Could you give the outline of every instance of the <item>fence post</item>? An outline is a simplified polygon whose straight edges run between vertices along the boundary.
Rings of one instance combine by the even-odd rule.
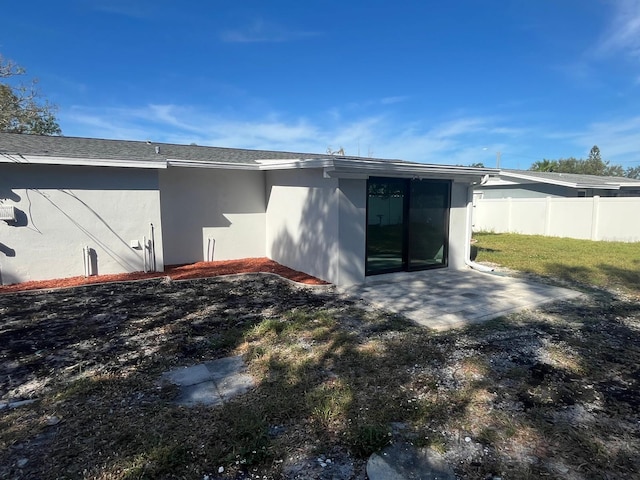
[[[600,200],[600,196],[594,196],[592,200],[592,209],[591,232],[591,240],[597,241],[600,238],[599,233],[599,220]]]
[[[545,217],[544,232],[544,236],[550,236],[551,224],[551,210],[552,206],[551,202],[551,198],[552,197],[548,196],[545,199]]]

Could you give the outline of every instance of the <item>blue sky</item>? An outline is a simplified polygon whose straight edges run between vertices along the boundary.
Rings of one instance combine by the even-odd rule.
[[[41,92],[59,107],[58,115],[64,135],[323,153],[344,147],[346,154],[463,165],[480,162],[493,167],[499,150],[503,168],[526,168],[541,158],[586,157],[592,145],[598,144],[604,158],[625,167],[640,165],[640,0],[591,0],[323,1],[68,0],[58,2],[34,0],[27,2],[7,2],[3,7],[0,53],[26,67],[30,76],[39,77]]]

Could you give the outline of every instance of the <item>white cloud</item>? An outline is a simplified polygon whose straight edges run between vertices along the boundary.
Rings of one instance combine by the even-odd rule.
[[[623,52],[635,58],[640,58],[640,0],[619,0],[612,3],[615,9],[613,18],[601,39],[597,48],[597,52],[601,54],[608,54],[614,52]]]
[[[319,32],[292,30],[257,19],[251,25],[241,28],[223,31],[220,35],[221,40],[228,43],[276,43],[296,40],[318,36]]]
[[[603,158],[610,161],[613,164],[621,164],[626,167],[630,163],[636,163],[640,158],[640,151],[637,146],[640,145],[640,116],[628,118],[622,118],[605,122],[596,122],[589,125],[583,130],[566,134],[566,136],[572,139],[573,143],[580,147],[583,152],[588,152],[593,145],[598,145],[602,153]]]
[[[395,104],[407,101],[410,98],[407,96],[388,96],[390,97],[385,97],[380,100],[381,105],[388,105]]]
[[[638,147],[640,143],[640,116],[622,117],[611,120],[591,123],[570,131],[556,131],[543,135],[553,143],[564,147],[565,153],[554,156],[545,156],[545,158],[565,158],[570,156],[586,158],[591,148],[595,145],[599,147],[603,158],[613,164],[618,164],[624,167],[636,165],[640,162],[640,151]]]
[[[145,5],[140,2],[132,2],[129,0],[109,0],[107,1],[101,0],[92,5],[92,8],[99,12],[114,14],[137,19],[143,19],[148,18],[151,16],[154,9],[153,4],[149,4]]]
[[[187,144],[194,142],[200,145],[302,152],[324,153],[329,146],[334,150],[344,148],[347,155],[399,159],[435,163],[467,164],[484,161],[489,155],[482,148],[490,146],[492,150],[519,136],[522,131],[503,125],[499,119],[488,117],[458,117],[443,123],[427,124],[420,122],[399,122],[389,115],[381,114],[347,119],[340,117],[324,115],[313,118],[286,118],[278,114],[254,115],[247,119],[222,117],[190,107],[175,105],[150,105],[136,108],[75,108],[60,112],[60,119],[65,135],[142,140]]]

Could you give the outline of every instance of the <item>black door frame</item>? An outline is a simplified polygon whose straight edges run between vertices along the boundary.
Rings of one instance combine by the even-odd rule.
[[[366,184],[366,192],[367,196],[366,205],[365,253],[365,275],[368,276],[405,271],[418,271],[448,267],[449,240],[449,232],[452,184],[452,180],[432,179],[420,179],[389,177],[368,177]],[[369,263],[369,187],[371,181],[387,180],[402,181],[404,190],[403,203],[402,250],[402,262],[401,267],[394,268],[380,269],[370,272]],[[411,256],[410,231],[410,209],[411,183],[417,181],[422,182],[443,184],[447,184],[447,194],[444,215],[443,262],[440,264],[412,267],[410,260]]]

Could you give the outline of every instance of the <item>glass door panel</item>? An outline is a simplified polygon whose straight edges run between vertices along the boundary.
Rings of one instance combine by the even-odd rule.
[[[368,183],[367,222],[366,274],[390,272],[406,269],[406,239],[406,206],[408,181],[404,179],[384,178],[371,178]]]
[[[413,270],[423,269],[446,265],[447,257],[450,186],[450,182],[427,180],[412,180],[410,184],[408,224],[408,269]]]
[[[450,181],[371,177],[368,182],[367,217],[366,275],[407,270],[417,270],[447,266],[448,234],[450,199]]]

